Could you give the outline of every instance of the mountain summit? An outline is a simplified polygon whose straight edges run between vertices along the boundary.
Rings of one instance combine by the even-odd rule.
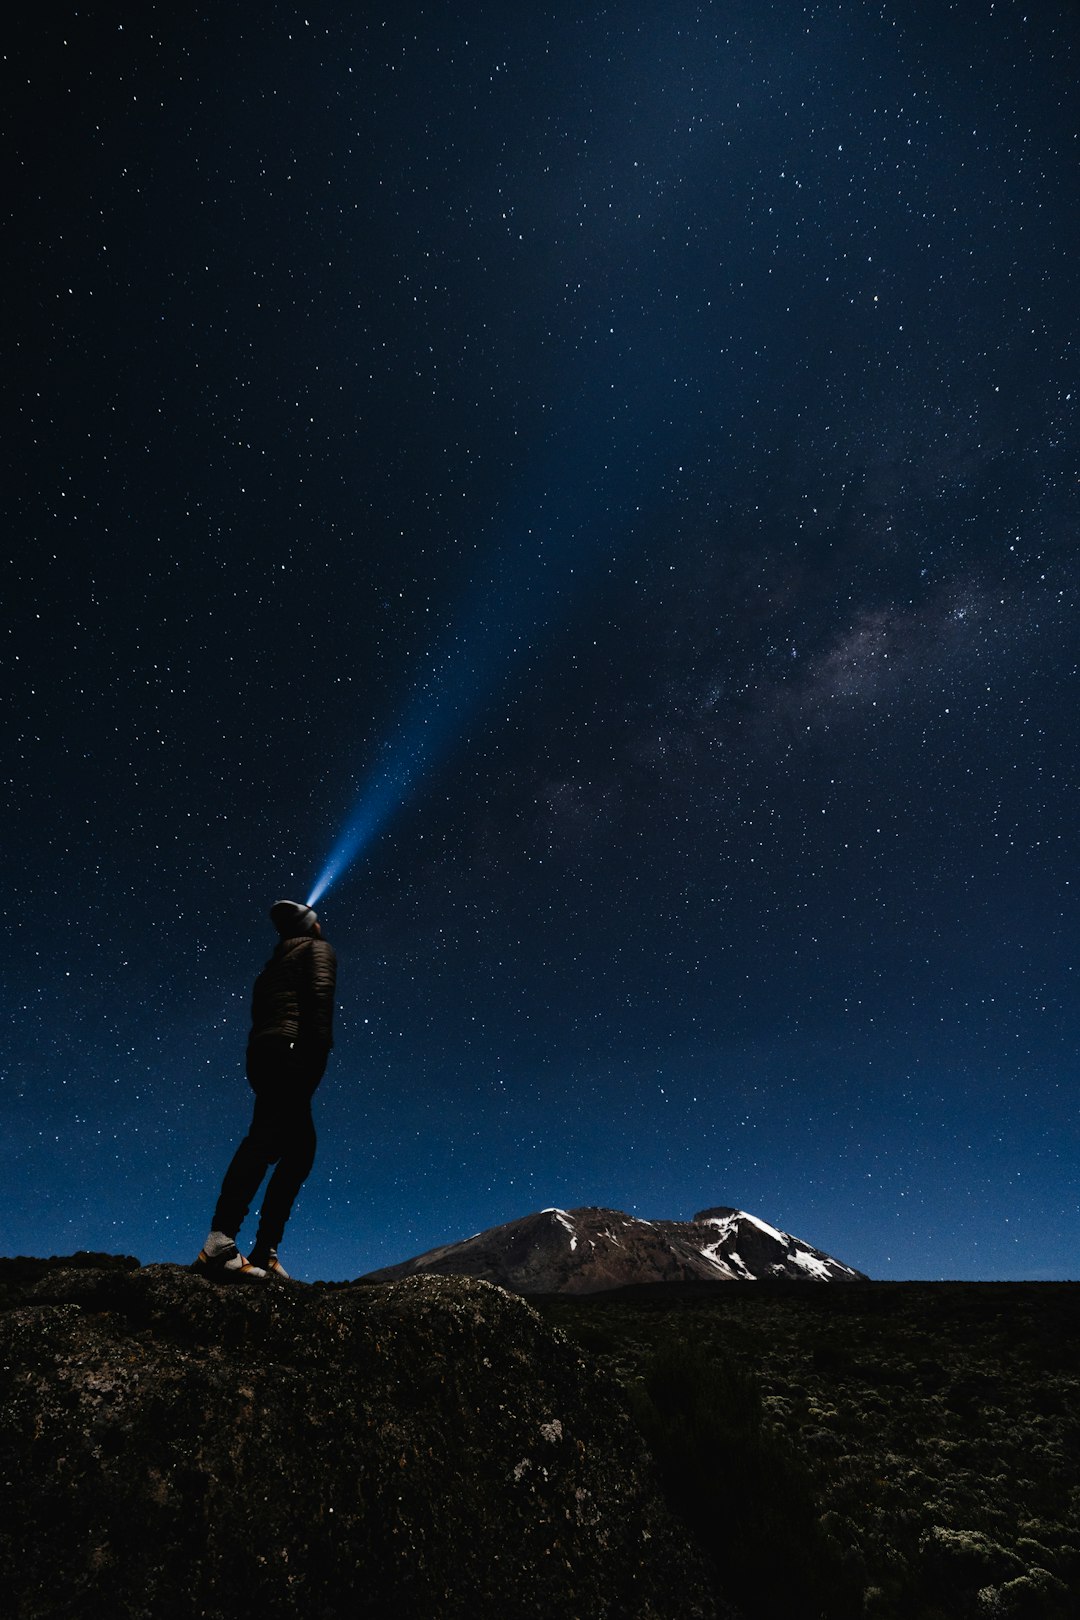
[[[549,1208],[368,1274],[364,1281],[388,1281],[419,1273],[477,1276],[521,1295],[547,1293],[585,1294],[640,1284],[781,1279],[827,1281],[867,1281],[864,1274],[748,1213],[724,1206],[704,1210],[688,1221],[646,1220],[615,1210],[587,1207],[568,1210]]]

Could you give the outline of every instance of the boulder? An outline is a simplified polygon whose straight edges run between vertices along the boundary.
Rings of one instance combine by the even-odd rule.
[[[284,1616],[496,1620],[708,1620],[728,1610],[713,1597],[703,1565],[659,1496],[650,1461],[614,1385],[521,1299],[476,1278],[424,1275],[387,1285],[216,1285],[173,1265],[20,1263],[18,1273],[0,1274],[0,1370],[5,1417],[0,1435],[0,1588],[11,1616],[203,1617],[207,1620]]]

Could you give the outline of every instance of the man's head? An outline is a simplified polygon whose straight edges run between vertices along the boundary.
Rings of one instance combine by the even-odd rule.
[[[270,918],[282,939],[298,936],[309,935],[321,936],[321,930],[317,916],[313,908],[307,905],[287,900],[280,900],[271,907]]]

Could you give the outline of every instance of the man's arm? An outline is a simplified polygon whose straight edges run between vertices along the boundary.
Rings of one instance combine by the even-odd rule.
[[[305,1012],[300,1031],[300,1042],[328,1051],[333,1047],[333,1015],[336,978],[336,953],[328,941],[314,938],[308,949],[308,980]]]

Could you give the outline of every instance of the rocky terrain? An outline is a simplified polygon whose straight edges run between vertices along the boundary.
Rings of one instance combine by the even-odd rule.
[[[6,1616],[208,1617],[273,1616],[522,1620],[709,1620],[728,1612],[712,1595],[704,1563],[658,1493],[656,1474],[613,1380],[517,1297],[470,1277],[420,1276],[390,1285],[215,1285],[174,1266],[83,1256],[79,1262],[0,1261],[0,1583]]]
[[[549,1293],[584,1294],[634,1285],[779,1279],[822,1281],[865,1281],[864,1274],[745,1212],[726,1207],[704,1210],[688,1221],[644,1220],[616,1210],[589,1207],[570,1210],[548,1209],[499,1226],[369,1274],[368,1280],[384,1281],[417,1274],[478,1276],[522,1295]]]
[[[792,1620],[1072,1620],[1080,1602],[1080,1288],[1075,1284],[882,1284],[826,1290],[770,1279],[751,1289],[668,1282],[523,1300],[475,1279],[423,1275],[388,1285],[215,1286],[180,1269],[97,1255],[56,1262],[0,1261],[0,1613],[17,1617],[372,1616],[681,1620],[687,1616]]]

